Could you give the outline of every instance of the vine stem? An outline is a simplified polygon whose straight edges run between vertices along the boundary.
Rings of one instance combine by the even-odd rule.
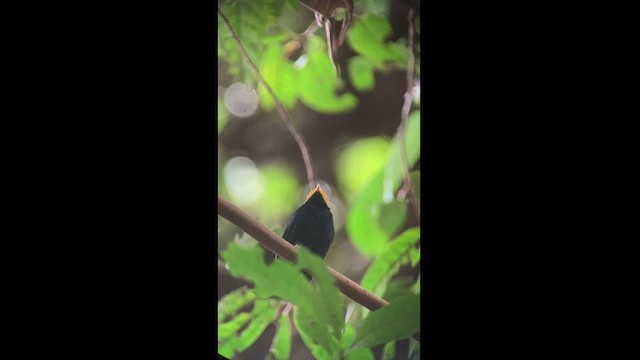
[[[259,242],[265,247],[276,254],[281,257],[293,263],[296,261],[296,252],[295,247],[273,232],[263,224],[241,209],[222,198],[218,196],[218,214],[240,228]],[[388,302],[365,289],[358,284],[339,272],[327,266],[329,271],[336,281],[336,284],[342,293],[368,309],[373,311],[382,307],[388,304]]]
[[[408,60],[407,77],[406,75],[407,87],[404,96],[404,101],[401,113],[401,121],[397,131],[397,135],[400,147],[399,151],[401,158],[405,174],[404,179],[404,183],[398,194],[398,198],[401,200],[408,196],[409,202],[419,222],[420,222],[420,210],[416,200],[411,191],[411,183],[409,173],[409,166],[406,151],[406,132],[409,114],[411,109],[413,96],[414,78],[415,57],[413,49],[414,45],[414,32],[413,19],[414,9],[410,8],[408,14],[408,49],[409,53]]]
[[[258,80],[265,88],[272,98],[276,109],[285,124],[299,147],[302,155],[305,166],[310,189],[313,189],[316,185],[316,180],[312,164],[311,155],[306,142],[303,136],[294,124],[293,120],[282,103],[262,76],[254,62],[251,59],[241,41],[233,29],[228,19],[218,5],[218,14],[222,19],[235,42],[243,57]]]

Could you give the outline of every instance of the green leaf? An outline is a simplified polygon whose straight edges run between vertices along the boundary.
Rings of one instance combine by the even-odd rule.
[[[348,60],[348,71],[350,78],[350,80],[354,88],[362,92],[373,90],[375,85],[374,70],[379,67],[379,63],[373,59],[362,56],[354,56]]]
[[[409,252],[410,262],[411,260],[411,266],[414,267],[419,263],[421,254],[420,253],[420,249],[418,248],[412,248]]]
[[[295,307],[294,314],[294,320],[304,342],[313,352],[315,347],[322,348],[330,358],[336,358],[339,353],[339,344],[344,318],[344,308],[333,278],[320,257],[316,256],[304,247],[299,247],[297,252],[298,256],[298,264],[291,264],[279,258],[270,265],[265,264],[263,260],[264,252],[259,248],[244,249],[234,243],[230,243],[229,248],[222,253],[232,275],[245,278],[255,283],[255,292],[260,298],[277,297],[292,303]],[[300,271],[304,269],[313,275],[313,282],[309,282]]]
[[[399,299],[375,311],[371,312],[360,329],[352,346],[352,349],[368,348],[391,341],[408,338],[420,329],[420,295],[410,295]]]
[[[387,246],[383,253],[380,254],[372,263],[365,274],[361,282],[361,286],[369,291],[373,291],[380,283],[386,275],[389,276],[389,270],[400,262],[403,256],[408,253],[413,246],[420,240],[420,227],[415,227],[405,231]]]
[[[369,14],[355,20],[348,33],[347,40],[350,47],[359,53],[373,58],[379,60],[385,60],[387,56],[386,52],[386,48],[383,43],[386,38],[391,34],[392,30],[390,23],[386,18],[372,14]]]
[[[418,276],[418,278],[412,289],[413,292],[419,294],[420,292],[420,276]]]
[[[382,360],[391,360],[395,359],[396,355],[396,341],[392,341],[385,344],[383,351],[383,355]]]
[[[278,360],[289,360],[290,356],[291,348],[291,330],[289,321],[288,317],[281,316],[278,322],[278,328],[276,333],[274,337],[273,344],[271,348],[271,354],[273,359]]]
[[[403,201],[394,200],[390,203],[382,203],[380,210],[380,220],[379,222],[380,226],[385,232],[389,237],[394,236],[406,221],[408,212],[407,203]]]
[[[253,62],[258,63],[262,52],[266,43],[265,38],[268,28],[275,21],[281,10],[283,2],[276,0],[265,0],[261,1],[247,0],[232,0],[222,2],[219,6],[227,18],[233,30],[240,40]],[[246,66],[242,58],[235,42],[223,21],[218,14],[218,53],[229,65],[227,69],[228,73],[232,75],[235,80],[247,83],[247,81],[254,82],[253,76]]]
[[[357,104],[357,99],[353,94],[347,93],[340,95],[337,94],[340,84],[334,73],[334,69],[326,51],[323,40],[317,36],[312,36],[309,40],[309,45],[307,55],[307,62],[300,70],[297,79],[300,99],[305,105],[318,112],[328,114],[338,114],[347,112],[355,108]]]
[[[384,201],[385,194],[393,200],[393,195],[401,185],[404,175],[397,138],[395,139],[391,147],[389,156],[384,169],[381,170],[355,198],[347,215],[346,231],[354,245],[364,254],[368,256],[375,256],[383,252],[389,240],[388,234],[383,230],[379,224],[381,210],[380,206]],[[408,164],[411,168],[420,157],[420,111],[414,111],[409,117],[405,140]]]
[[[347,38],[348,43],[350,47],[360,54],[374,61],[381,63],[388,61],[392,61],[396,64],[406,66],[408,55],[408,49],[402,42],[385,44],[385,40],[391,35],[392,31],[391,25],[387,18],[372,14],[369,14],[357,19],[349,31]]]
[[[341,343],[342,350],[343,349],[349,349],[353,340],[354,340],[356,333],[355,327],[351,324],[347,323],[344,328],[344,332],[342,336]]]
[[[288,164],[277,162],[260,167],[260,170],[264,185],[264,192],[259,204],[260,210],[260,220],[264,223],[268,223],[274,221],[281,221],[294,212],[298,205],[297,198],[291,195],[297,193],[300,186],[295,172]],[[273,232],[280,233],[278,230]]]
[[[251,314],[247,312],[240,313],[230,321],[218,324],[218,342],[225,342],[235,336],[238,331],[246,324],[251,320]]]
[[[374,176],[384,168],[390,145],[389,139],[382,137],[372,137],[355,141],[339,154],[336,164],[336,172],[342,192],[347,199],[351,199],[369,183]]]
[[[411,290],[414,284],[412,276],[399,276],[393,278],[388,284],[382,298],[390,302],[395,301],[396,299],[415,293]]]
[[[250,289],[246,287],[241,287],[241,288],[234,290],[222,297],[218,303],[217,316],[219,324],[224,321],[233,314],[242,308],[252,304],[256,297],[254,292]]]
[[[270,300],[257,300],[251,313],[251,320],[245,329],[238,336],[230,338],[227,342],[219,343],[218,349],[218,353],[229,358],[235,353],[241,352],[245,350],[255,342],[273,320],[279,308]]]
[[[374,360],[374,356],[373,352],[369,349],[364,348],[360,348],[350,352],[347,355],[344,359],[347,360]]]
[[[380,16],[384,16],[388,15],[389,7],[389,0],[362,0],[355,4],[358,11],[361,7],[363,13],[368,14],[375,14]]]
[[[297,75],[292,63],[289,62],[283,55],[283,51],[280,43],[275,43],[268,46],[263,53],[260,65],[260,72],[266,82],[281,102],[286,108],[291,109],[296,102],[297,96],[297,83],[296,79]],[[271,95],[261,83],[258,87],[258,91],[260,102],[265,110],[271,110],[275,107]]]

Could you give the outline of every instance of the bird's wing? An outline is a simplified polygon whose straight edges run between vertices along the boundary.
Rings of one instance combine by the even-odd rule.
[[[292,232],[294,227],[296,226],[293,220],[294,220],[300,211],[301,207],[295,211],[293,215],[290,216],[285,226],[285,228],[282,237],[290,243],[295,245],[289,238]]]

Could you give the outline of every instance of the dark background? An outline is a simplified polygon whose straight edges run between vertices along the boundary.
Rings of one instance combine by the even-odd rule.
[[[8,221],[17,227],[5,253],[19,262],[8,273],[20,286],[11,293],[11,313],[18,318],[11,334],[29,338],[23,353],[40,352],[72,358],[132,355],[142,357],[205,358],[215,353],[215,243],[215,56],[215,6],[155,2],[115,3],[64,7],[36,6],[11,13],[28,15],[10,33],[11,39],[21,36],[8,69],[16,79],[8,98],[18,130],[6,130],[19,140],[7,153],[18,164],[7,196],[17,198]],[[602,100],[587,96],[594,85],[584,74],[586,57],[592,55],[576,28],[582,29],[570,12],[554,7],[456,5],[422,4],[422,88],[423,144],[421,168],[423,175],[423,313],[422,348],[426,357],[455,358],[468,354],[498,358],[520,358],[522,354],[593,352],[599,341],[587,341],[585,336],[599,337],[603,330],[586,311],[585,299],[592,299],[593,258],[581,255],[601,228],[592,213],[599,210],[591,193],[599,189],[594,177],[608,169],[590,140],[595,134],[585,118],[602,114]],[[27,214],[25,223],[13,222],[13,216]],[[19,102],[13,97],[26,94]]]

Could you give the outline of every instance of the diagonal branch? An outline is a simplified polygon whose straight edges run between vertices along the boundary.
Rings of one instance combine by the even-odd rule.
[[[408,58],[407,79],[407,87],[404,96],[404,101],[401,113],[401,122],[398,128],[397,133],[400,149],[400,154],[405,174],[404,183],[398,194],[399,199],[403,199],[408,195],[410,204],[419,222],[420,220],[420,210],[416,200],[411,191],[411,185],[409,173],[409,167],[406,152],[406,132],[409,113],[411,109],[413,96],[414,78],[415,57],[413,49],[414,45],[414,40],[413,17],[414,10],[410,8],[408,15],[408,48],[409,54]]]
[[[233,223],[258,241],[265,247],[279,256],[291,262],[296,262],[296,252],[295,247],[269,229],[250,215],[221,197],[218,197],[218,214]],[[373,311],[388,304],[389,303],[363,288],[358,284],[332,268],[328,267],[329,271],[336,280],[336,284],[341,292],[353,300]]]
[[[293,120],[282,103],[261,75],[257,67],[250,57],[237,35],[232,28],[228,18],[225,16],[220,7],[218,7],[218,14],[222,19],[235,42],[243,57],[258,80],[265,88],[272,98],[277,111],[293,137],[300,149],[306,169],[309,185],[312,190],[315,187],[316,183],[310,152],[307,144],[304,138],[293,122]]]

